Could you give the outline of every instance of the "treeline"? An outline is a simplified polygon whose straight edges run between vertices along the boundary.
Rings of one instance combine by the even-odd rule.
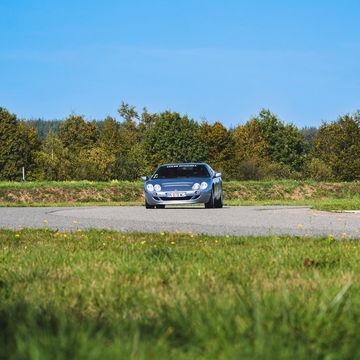
[[[25,167],[27,180],[89,180],[106,181],[115,179],[122,180],[137,180],[143,174],[150,175],[159,164],[177,162],[207,162],[218,171],[223,172],[224,178],[228,180],[309,179],[324,181],[349,181],[360,180],[360,111],[339,117],[335,122],[323,123],[319,129],[313,128],[298,129],[295,125],[283,123],[279,118],[268,110],[263,110],[244,124],[229,130],[219,122],[212,124],[204,121],[200,124],[184,115],[174,112],[150,113],[145,109],[140,113],[133,107],[123,103],[118,111],[123,121],[108,117],[102,121],[87,121],[81,116],[73,114],[63,121],[46,122],[39,120],[24,121],[0,107],[0,180],[21,180],[21,167]]]

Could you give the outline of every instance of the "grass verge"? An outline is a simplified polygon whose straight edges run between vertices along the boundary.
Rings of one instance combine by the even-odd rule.
[[[0,182],[0,206],[110,206],[136,206],[143,205],[143,183],[118,181],[108,182],[98,182],[81,181],[77,182],[28,182],[22,183]],[[305,181],[278,181],[258,182],[251,181],[247,182],[223,182],[225,205],[304,205],[313,207],[319,210],[360,210],[360,183],[320,183]]]
[[[271,359],[352,359],[360,357],[358,324],[360,320],[359,280],[360,276],[360,240],[320,238],[211,236],[187,234],[129,234],[105,231],[79,231],[72,233],[58,233],[47,230],[24,230],[19,232],[0,230],[0,357],[4,359],[96,359],[100,358],[113,359],[125,358],[140,359],[228,359],[236,358]]]

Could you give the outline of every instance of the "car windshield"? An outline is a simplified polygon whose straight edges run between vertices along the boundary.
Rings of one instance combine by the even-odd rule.
[[[160,179],[181,178],[206,178],[210,177],[208,169],[203,165],[168,165],[160,167],[153,176],[153,179]]]

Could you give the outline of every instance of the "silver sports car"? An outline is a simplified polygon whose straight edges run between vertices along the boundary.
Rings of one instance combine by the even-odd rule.
[[[145,205],[147,209],[158,208],[163,208],[167,205],[180,204],[189,204],[204,203],[206,208],[221,208],[223,205],[222,184],[221,173],[215,172],[207,163],[183,163],[181,164],[171,164],[161,165],[154,173],[151,178],[144,176],[141,179],[146,182],[144,186],[145,200]]]

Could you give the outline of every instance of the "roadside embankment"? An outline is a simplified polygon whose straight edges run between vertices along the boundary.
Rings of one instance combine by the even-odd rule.
[[[56,206],[103,205],[141,205],[143,201],[143,182],[114,181],[110,182],[98,182],[80,181],[78,182],[27,182],[23,183],[9,182],[0,182],[0,206]],[[292,205],[309,205],[323,210],[338,209],[360,209],[360,183],[325,183],[302,181],[274,181],[262,182],[250,181],[248,182],[224,182],[223,186],[225,203],[229,205],[273,205],[277,204]]]

